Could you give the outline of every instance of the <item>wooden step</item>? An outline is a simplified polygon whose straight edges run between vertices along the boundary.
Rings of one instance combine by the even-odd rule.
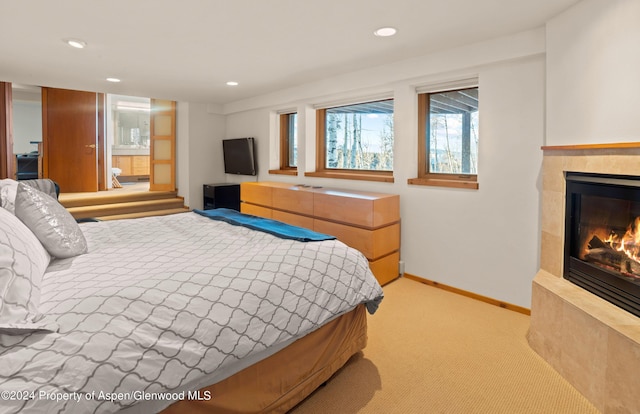
[[[133,202],[173,198],[177,197],[177,191],[143,191],[129,192],[107,191],[95,193],[88,195],[84,193],[61,193],[59,196],[59,202],[67,208],[106,204]]]
[[[112,215],[106,216],[96,218],[102,221],[114,220],[121,219],[129,219],[146,217],[155,216],[159,216],[175,214],[188,212],[190,211],[186,206],[181,208],[159,210],[147,211],[135,213]]]
[[[130,201],[118,202],[107,204],[91,205],[72,207],[66,207],[75,219],[88,218],[95,218],[109,216],[165,210],[180,209],[184,209],[184,199],[181,197],[174,197],[172,198],[166,198],[137,201]]]

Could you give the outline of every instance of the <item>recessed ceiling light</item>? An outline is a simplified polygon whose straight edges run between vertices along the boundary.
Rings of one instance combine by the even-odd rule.
[[[225,85],[232,86],[238,86],[238,82],[234,81],[229,81],[225,83],[227,84]]]
[[[64,41],[69,45],[75,48],[82,49],[86,47],[88,45],[84,41],[76,39],[68,39]]]
[[[105,79],[109,82],[117,83],[121,81],[120,79],[116,78],[109,77],[111,78],[107,78]]]
[[[396,28],[390,27],[384,27],[378,29],[374,31],[374,35],[381,37],[386,37],[395,35],[397,32]]]

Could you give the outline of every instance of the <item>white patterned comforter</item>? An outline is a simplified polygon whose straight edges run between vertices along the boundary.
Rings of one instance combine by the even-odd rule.
[[[192,212],[170,216],[81,224],[89,245],[89,253],[75,258],[53,261],[45,273],[40,310],[60,326],[57,333],[34,333],[20,336],[0,335],[0,413],[31,412],[107,413],[122,410],[130,412],[153,412],[168,406],[173,399],[188,396],[188,392],[217,382],[281,349],[298,338],[364,302],[373,313],[382,297],[382,290],[369,270],[367,260],[358,252],[335,240],[305,243],[277,238],[271,235],[211,220]]]

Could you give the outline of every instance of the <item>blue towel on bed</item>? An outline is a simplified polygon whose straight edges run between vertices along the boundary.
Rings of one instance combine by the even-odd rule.
[[[337,237],[320,233],[274,220],[245,214],[239,212],[235,210],[223,208],[203,210],[194,209],[193,211],[196,213],[214,220],[218,220],[226,222],[233,225],[237,225],[268,233],[280,238],[286,239],[290,239],[304,242],[330,240],[336,239]]]

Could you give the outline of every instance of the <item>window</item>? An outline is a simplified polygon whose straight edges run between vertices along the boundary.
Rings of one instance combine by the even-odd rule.
[[[281,155],[280,164],[281,169],[293,169],[297,168],[297,113],[280,114],[280,143]]]
[[[298,138],[297,135],[297,113],[293,112],[280,114],[278,119],[279,125],[279,169],[275,170],[269,170],[269,174],[274,174],[297,175]]]
[[[411,184],[435,185],[468,188],[478,188],[477,179],[478,151],[479,136],[478,127],[478,87],[441,92],[418,94],[419,118],[419,165],[418,178],[409,180]]]
[[[393,98],[379,101],[321,109],[317,110],[317,169],[316,173],[307,173],[307,175],[385,181],[393,181],[393,123],[394,103]]]

